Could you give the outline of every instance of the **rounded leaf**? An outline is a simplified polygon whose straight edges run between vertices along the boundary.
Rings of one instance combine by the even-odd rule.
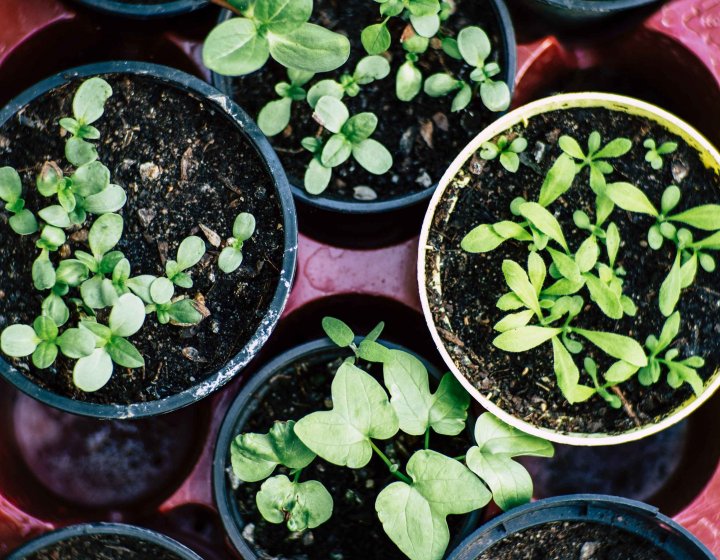
[[[8,203],[14,202],[21,196],[22,190],[22,186],[20,176],[14,168],[7,166],[0,168],[0,199],[1,199]]]
[[[371,55],[378,55],[388,50],[391,43],[391,37],[386,25],[382,23],[378,23],[365,27],[361,33],[361,42],[366,51]]]
[[[96,257],[100,257],[115,247],[121,238],[124,224],[122,217],[118,214],[110,213],[101,216],[94,222],[90,229],[88,236],[88,243],[93,253]]]
[[[255,231],[256,223],[254,216],[246,211],[238,215],[235,220],[233,226],[233,236],[241,241],[245,241],[251,238]]]
[[[271,31],[267,36],[269,44],[269,52],[276,61],[287,67],[317,73],[328,72],[340,67],[347,61],[350,51],[350,44],[347,37],[311,23],[305,23],[289,32],[281,35]]]
[[[83,82],[79,87],[73,99],[73,111],[75,119],[82,124],[89,124],[94,122],[102,116],[105,102],[113,93],[111,86],[104,79],[97,77],[93,77]]]
[[[387,172],[393,164],[393,158],[389,151],[379,142],[373,139],[367,139],[352,147],[352,152],[353,156],[361,166],[371,173],[381,175]]]
[[[345,162],[350,156],[353,151],[353,145],[341,134],[335,134],[328,140],[323,149],[321,156],[321,164],[327,167],[335,167]]]
[[[143,325],[145,318],[145,306],[140,298],[132,294],[125,294],[119,297],[117,302],[113,307],[109,317],[108,325],[115,336],[128,337],[136,333]]]
[[[463,83],[451,75],[446,73],[438,73],[432,75],[425,80],[424,89],[426,94],[432,97],[437,97],[445,95],[461,87]]]
[[[471,26],[462,29],[459,33],[457,39],[459,52],[468,64],[475,67],[480,67],[484,65],[484,61],[489,55],[491,51],[491,43],[486,33],[480,28],[476,26]]]
[[[41,315],[35,319],[32,327],[39,338],[45,341],[52,341],[58,336],[58,328],[53,319],[47,316],[43,316]]]
[[[326,79],[318,82],[309,89],[306,100],[310,106],[314,109],[321,98],[327,96],[333,97],[339,100],[343,98],[344,94],[344,90],[343,86],[334,80]]]
[[[77,388],[85,392],[93,392],[97,391],[106,385],[112,376],[113,370],[113,364],[109,355],[104,348],[98,348],[91,354],[78,360],[75,365],[73,372],[73,382]]]
[[[164,304],[170,302],[174,294],[174,285],[170,280],[165,277],[159,277],[153,281],[150,287],[150,295],[154,303],[159,304]]]
[[[491,81],[489,80],[481,84],[480,91],[480,95],[484,105],[491,111],[496,112],[504,111],[509,107],[511,98],[509,88],[504,82],[498,81]]]
[[[436,14],[433,15],[410,15],[410,21],[416,33],[422,37],[428,38],[432,38],[438,33],[440,26],[440,17]]]
[[[241,251],[236,249],[233,247],[226,247],[221,252],[218,259],[218,267],[224,272],[228,274],[234,272],[241,264],[243,259],[243,255]]]
[[[9,218],[8,222],[14,232],[20,235],[30,235],[34,233],[38,230],[38,224],[36,219],[32,212],[28,209],[24,209]]]
[[[267,103],[261,110],[258,116],[257,124],[265,135],[270,137],[278,134],[284,130],[288,125],[290,120],[291,114],[292,99],[288,97],[283,98]]]
[[[144,367],[145,363],[144,359],[140,353],[132,343],[121,337],[113,337],[104,348],[114,363],[126,368],[137,368]]]
[[[82,203],[83,209],[87,212],[98,215],[117,211],[125,205],[127,198],[125,190],[121,187],[117,185],[111,184],[99,193],[86,197]]]
[[[258,35],[256,26],[250,19],[238,17],[230,19],[215,27],[205,40],[202,53],[204,65],[217,73],[228,76],[238,76],[248,74],[262,67],[269,57],[270,52],[267,39]]]
[[[39,217],[47,223],[58,228],[69,228],[71,224],[68,213],[59,205],[53,205],[42,209],[38,213]]]
[[[54,362],[58,353],[58,348],[55,343],[46,341],[40,343],[32,355],[32,361],[35,366],[40,369],[45,369],[50,367]]]
[[[206,248],[204,241],[200,238],[196,236],[189,236],[182,241],[178,249],[177,258],[177,262],[180,270],[185,270],[192,267],[200,261],[205,254]]]
[[[420,92],[422,85],[422,75],[419,69],[412,62],[407,61],[399,67],[396,77],[396,96],[402,101],[410,101]]]
[[[78,168],[72,177],[72,190],[84,197],[87,197],[99,193],[108,187],[110,180],[110,171],[105,165],[98,161],[94,161]]]
[[[314,195],[321,194],[328,186],[332,176],[332,169],[324,166],[317,158],[313,158],[309,164],[304,177],[304,185],[307,192]]]
[[[351,345],[355,336],[353,332],[349,326],[341,320],[331,317],[324,317],[322,320],[322,327],[326,334],[332,341],[334,343],[340,347],[347,347]]]
[[[89,330],[80,328],[69,328],[55,341],[64,355],[72,359],[78,359],[90,355],[94,351],[96,344],[96,340],[94,335]]]
[[[315,111],[312,117],[322,126],[334,133],[338,133],[349,118],[349,111],[343,102],[334,97],[328,96],[320,98],[315,107]]]
[[[41,341],[37,336],[33,328],[27,325],[17,324],[19,325],[12,325],[3,330],[2,335],[0,335],[0,347],[5,354],[12,357],[24,357],[33,353]]]
[[[78,137],[72,137],[66,142],[65,149],[65,156],[68,161],[75,166],[78,167],[91,162],[97,160],[98,156],[96,147],[92,144]]]
[[[390,65],[385,57],[377,55],[363,57],[357,64],[354,75],[357,82],[362,85],[368,84],[375,80],[379,80],[388,76],[390,72]]]

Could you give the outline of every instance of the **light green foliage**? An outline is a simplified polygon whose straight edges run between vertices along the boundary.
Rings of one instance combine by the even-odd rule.
[[[111,85],[99,78],[90,78],[79,86],[73,99],[73,117],[60,118],[60,125],[71,134],[66,143],[66,158],[76,168],[65,173],[54,161],[44,162],[35,182],[39,195],[58,202],[37,211],[38,220],[24,205],[21,177],[10,167],[0,168],[0,198],[12,215],[8,221],[14,231],[22,235],[38,234],[34,242],[39,251],[31,270],[33,285],[39,291],[48,291],[41,303],[41,314],[31,326],[13,324],[2,331],[0,349],[10,357],[32,356],[33,365],[42,369],[51,367],[59,353],[75,361],[73,377],[76,387],[89,392],[101,389],[110,380],[115,364],[128,368],[144,367],[144,359],[134,345],[126,340],[141,328],[148,313],[156,312],[159,322],[182,326],[195,325],[210,313],[203,305],[182,295],[175,296],[175,286],[192,287],[192,281],[186,271],[198,263],[205,253],[205,244],[199,237],[191,236],[181,241],[176,260],[167,261],[166,278],[147,275],[132,276],[130,262],[119,249],[125,223],[118,211],[125,205],[126,197],[124,189],[110,183],[110,170],[99,161],[95,147],[88,140],[100,139],[100,131],[92,124],[102,117],[106,102],[112,93]],[[246,215],[241,215],[236,222],[227,250],[238,251],[254,229],[254,219],[250,224]],[[75,249],[73,258],[59,257],[70,252],[66,230],[77,231],[88,227],[87,220],[90,215],[97,216],[87,230],[87,251]],[[64,328],[72,319],[75,326]],[[101,324],[98,319],[107,319],[107,325]],[[70,302],[75,311],[71,316]]]
[[[302,101],[306,99],[307,94],[303,86],[313,78],[314,73],[300,70],[288,69],[288,76],[289,82],[280,82],[275,87],[275,91],[281,98],[270,102],[263,107],[258,116],[258,125],[264,134],[268,136],[273,136],[278,134],[284,130],[288,125],[291,117],[291,109],[293,101]]]
[[[305,189],[312,194],[319,194],[326,189],[331,178],[332,168],[340,165],[352,157],[365,169],[371,173],[381,175],[389,170],[393,162],[392,155],[382,144],[370,137],[377,127],[377,118],[373,113],[365,112],[352,116],[343,102],[334,97],[327,95],[319,99],[315,107],[314,118],[331,135],[325,140],[315,137],[303,139],[303,146],[314,154],[305,176]]]
[[[610,389],[638,374],[642,383],[657,383],[662,366],[668,368],[668,382],[673,388],[689,382],[698,395],[704,385],[696,370],[703,365],[702,359],[694,356],[677,362],[677,351],[672,349],[660,357],[679,330],[679,315],[674,311],[683,290],[692,284],[700,267],[709,272],[715,270],[715,261],[707,252],[720,249],[720,205],[709,204],[677,211],[682,191],[675,185],[666,188],[658,205],[639,188],[627,182],[608,182],[605,177],[614,171],[607,159],[620,158],[632,148],[629,139],[615,139],[603,146],[600,135],[593,131],[588,140],[586,154],[575,139],[565,136],[558,139],[562,154],[554,161],[543,181],[537,203],[518,198],[512,201],[509,212],[517,219],[477,225],[461,240],[461,248],[471,253],[489,252],[510,241],[525,243],[530,251],[526,268],[511,260],[504,260],[502,268],[509,291],[498,300],[497,307],[507,313],[493,326],[499,333],[493,341],[495,347],[508,352],[524,352],[551,342],[557,386],[570,403],[581,402],[597,394],[616,409],[623,403]],[[647,216],[655,221],[648,234],[649,246],[658,250],[666,238],[678,247],[670,271],[658,290],[659,309],[669,319],[660,342],[652,336],[645,345],[649,354],[631,337],[610,332],[588,330],[576,325],[585,306],[582,290],[586,290],[590,300],[609,318],[617,320],[637,313],[636,305],[623,291],[625,271],[617,262],[623,243],[618,226],[609,220],[614,209]],[[576,248],[571,248],[561,225],[552,212],[551,205],[572,187],[577,176],[586,166],[590,172],[589,186],[596,196],[595,221],[583,209],[573,212],[574,227],[587,234]],[[597,350],[614,361],[601,377],[597,362],[590,355],[583,358],[583,371],[592,382],[592,387],[581,382],[582,374],[573,356],[583,352],[588,342]],[[717,232],[697,241],[689,228]],[[498,153],[496,146],[482,145],[486,160]]]
[[[232,5],[238,16],[222,23],[213,29],[206,39],[203,49],[203,62],[208,68],[223,75],[234,76],[247,74],[262,68],[270,57],[287,68],[315,73],[331,71],[346,63],[351,48],[347,38],[318,25],[308,23],[313,9],[313,0],[252,0],[237,8]]]
[[[245,212],[238,215],[235,219],[232,232],[233,236],[227,240],[228,245],[221,251],[218,262],[219,268],[224,272],[229,274],[235,271],[241,265],[243,258],[242,248],[245,242],[251,238],[255,231],[256,227],[256,222],[253,215]]]
[[[644,141],[643,145],[647,150],[645,157],[645,161],[649,162],[653,169],[658,170],[662,168],[663,164],[663,155],[667,155],[675,152],[678,146],[676,142],[664,142],[658,147],[654,139],[649,138]]]
[[[499,156],[499,162],[509,172],[514,173],[519,169],[520,161],[518,154],[524,152],[527,147],[527,141],[521,137],[517,137],[511,140],[506,136],[500,136],[496,143],[490,141],[486,142],[481,145],[480,157],[485,160],[493,160]]]
[[[522,455],[552,457],[552,445],[542,440],[522,434],[486,413],[481,416],[475,427],[476,445],[467,452],[467,466],[461,462],[465,457],[453,459],[430,449],[431,433],[443,436],[459,436],[466,428],[469,396],[451,374],[443,376],[434,394],[430,388],[429,374],[423,362],[408,352],[390,348],[377,341],[385,325],[381,321],[367,336],[358,341],[351,327],[339,319],[325,316],[321,324],[332,343],[353,353],[342,362],[332,381],[332,409],[312,413],[295,422],[276,422],[268,434],[239,434],[231,444],[230,458],[235,475],[243,481],[258,482],[271,476],[278,468],[294,476],[292,480],[282,473],[266,480],[257,495],[258,511],[271,523],[286,523],[290,531],[300,531],[317,526],[327,520],[332,512],[332,498],[317,481],[299,482],[303,470],[317,457],[333,464],[356,469],[366,466],[374,452],[398,481],[380,489],[376,501],[376,511],[386,533],[410,560],[439,560],[444,556],[450,537],[446,517],[452,514],[464,514],[485,506],[493,496],[501,508],[528,502],[532,493],[532,483],[527,472],[513,458]],[[390,458],[374,441],[391,439],[399,430],[413,436],[424,436],[424,448],[411,454],[403,474],[401,464]],[[363,361],[382,364],[383,385],[357,365]]]

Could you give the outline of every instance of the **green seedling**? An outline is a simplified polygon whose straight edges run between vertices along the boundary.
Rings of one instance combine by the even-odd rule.
[[[381,175],[388,171],[392,165],[393,159],[389,151],[379,142],[370,137],[376,129],[378,121],[374,114],[368,112],[360,113],[351,117],[347,108],[343,102],[331,96],[323,96],[318,102],[315,108],[314,118],[323,128],[333,134],[326,141],[316,137],[308,137],[303,140],[303,146],[314,155],[306,172],[304,182],[306,190],[312,194],[319,194],[327,188],[332,176],[332,169],[347,161],[351,156],[365,169],[371,173]]]
[[[243,212],[238,215],[235,220],[233,225],[232,236],[227,241],[227,245],[221,252],[218,261],[219,268],[228,275],[238,269],[243,260],[243,255],[242,250],[245,242],[251,238],[255,232],[256,226],[255,217],[251,214]]]
[[[185,271],[196,265],[205,255],[206,249],[204,241],[196,236],[191,236],[184,239],[180,244],[178,248],[176,260],[168,260],[165,267],[167,277],[173,284],[186,289],[192,288],[193,284],[191,276]]]
[[[233,441],[230,454],[234,474],[244,482],[264,481],[256,497],[257,509],[268,522],[285,523],[290,531],[302,531],[319,526],[332,516],[334,498],[319,481],[299,482],[305,470],[313,461],[321,459],[337,466],[358,469],[365,467],[375,454],[383,462],[396,481],[379,490],[375,505],[380,522],[389,537],[407,557],[413,560],[440,560],[444,555],[450,539],[446,516],[465,514],[485,506],[492,498],[504,510],[529,501],[532,495],[532,480],[523,466],[513,459],[519,456],[551,457],[555,451],[550,443],[507,426],[489,413],[482,414],[475,424],[475,444],[462,457],[452,458],[430,449],[431,436],[457,436],[466,429],[469,396],[449,372],[443,377],[436,392],[431,392],[428,372],[423,363],[410,353],[387,347],[376,341],[382,330],[382,323],[357,344],[352,329],[340,320],[328,317],[322,321],[328,337],[341,347],[351,349],[354,355],[342,362],[332,381],[332,409],[312,413],[296,421],[276,422],[268,434],[240,434]],[[412,436],[421,436],[422,448],[413,451],[404,469],[383,451],[384,445],[401,431]],[[360,361],[377,362],[382,368],[382,384],[361,368]]]
[[[362,86],[368,85],[377,80],[382,80],[390,74],[390,64],[383,56],[366,56],[359,61],[353,73],[347,73],[342,74],[339,81],[328,79],[319,81],[310,88],[307,95],[307,103],[314,109],[321,98],[327,96],[333,97],[340,100],[346,95],[350,97],[356,97],[361,92]]]
[[[238,16],[225,21],[213,29],[205,40],[202,54],[204,64],[210,69],[223,75],[236,76],[248,74],[262,68],[270,57],[287,68],[315,73],[331,71],[345,63],[349,56],[350,44],[346,37],[317,25],[308,22],[312,13],[313,0],[296,0],[289,2],[283,0],[213,1],[235,12]]]
[[[22,185],[20,176],[15,169],[8,166],[0,168],[0,198],[5,204],[5,210],[12,214],[8,221],[10,226],[14,232],[20,235],[30,235],[36,233],[38,229],[38,222],[34,215],[29,209],[25,208],[25,202],[22,196]]]
[[[293,101],[302,101],[306,99],[307,93],[303,87],[313,78],[314,73],[300,70],[288,69],[287,73],[289,82],[280,82],[274,88],[280,99],[270,102],[263,107],[259,113],[257,123],[264,134],[270,137],[278,134],[284,130],[290,122],[292,105]]]
[[[521,137],[517,137],[511,141],[507,136],[500,136],[496,143],[490,141],[484,142],[481,146],[480,157],[485,160],[493,160],[499,156],[499,162],[508,172],[515,173],[519,169],[520,161],[518,154],[524,152],[527,147],[527,141]]]
[[[662,168],[663,164],[663,156],[675,152],[678,146],[676,142],[664,142],[658,147],[654,139],[649,138],[644,141],[643,146],[648,149],[644,160],[650,164],[653,169],[658,170]]]

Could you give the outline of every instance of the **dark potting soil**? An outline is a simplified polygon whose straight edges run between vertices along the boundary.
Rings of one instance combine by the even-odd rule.
[[[299,533],[290,533],[285,525],[269,524],[257,511],[255,497],[262,483],[239,483],[235,494],[244,523],[243,536],[259,558],[290,560],[366,560],[370,558],[380,558],[390,560],[406,560],[405,556],[386,535],[375,511],[375,501],[379,491],[397,479],[390,474],[386,465],[374,455],[372,461],[362,469],[352,469],[335,466],[318,458],[302,472],[301,481],[318,480],[326,486],[334,501],[333,514],[329,521],[314,529]],[[331,409],[330,388],[333,376],[342,362],[328,354],[320,354],[296,363],[271,378],[267,392],[258,397],[257,406],[241,431],[266,433],[276,420],[297,420],[312,412]],[[400,432],[393,439],[375,442],[388,457],[404,466],[411,455],[423,447],[423,440]],[[468,437],[447,438],[432,433],[430,447],[453,456],[465,454],[470,445]],[[449,515],[448,522],[453,537],[459,536],[465,517]],[[381,380],[382,373],[371,369],[367,370]],[[289,474],[285,468],[279,468],[274,474]],[[239,482],[232,475],[228,475],[233,486]],[[232,471],[228,460],[228,474]]]
[[[601,132],[604,144],[612,138],[627,137],[634,143],[631,152],[611,161],[615,169],[607,182],[627,181],[641,188],[658,207],[663,189],[674,183],[683,191],[678,210],[716,201],[720,179],[702,164],[697,153],[663,127],[642,118],[602,109],[573,109],[548,113],[531,118],[525,127],[517,124],[511,132],[527,138],[529,147],[521,157],[524,163],[516,174],[507,173],[496,160],[486,162],[476,154],[465,163],[459,179],[452,182],[438,205],[430,235],[426,267],[430,301],[435,321],[456,364],[477,389],[506,412],[533,424],[569,433],[618,433],[662,419],[693,394],[687,384],[674,391],[663,377],[652,387],[642,387],[635,377],[619,386],[626,406],[613,410],[597,395],[586,402],[570,405],[557,387],[553,370],[552,346],[548,343],[524,353],[508,353],[495,348],[490,341],[498,334],[492,327],[504,314],[494,304],[508,290],[500,266],[505,258],[527,265],[527,245],[511,241],[486,254],[470,254],[460,249],[462,237],[478,224],[513,218],[509,210],[510,201],[519,196],[536,201],[545,173],[561,152],[556,142],[563,133],[575,137],[584,148],[592,130]],[[626,334],[643,343],[649,334],[659,334],[665,319],[658,309],[658,291],[674,260],[674,246],[667,241],[659,251],[650,250],[645,239],[654,219],[645,215],[631,214],[616,208],[610,219],[618,225],[623,240],[616,263],[626,270],[623,292],[635,301],[638,316],[614,321],[601,313],[583,290],[586,308],[574,324],[591,329]],[[719,366],[720,300],[716,276],[699,268],[695,283],[683,292],[678,306],[681,316],[681,329],[673,347],[680,351],[680,356],[700,355],[707,363],[698,373],[706,381]],[[588,170],[583,170],[572,189],[551,206],[572,248],[577,248],[586,235],[573,225],[572,212],[580,208],[594,217],[594,196],[588,186]],[[664,157],[663,168],[654,171],[644,159],[647,150],[641,145],[647,137],[662,143],[671,140],[680,143],[677,151]],[[592,355],[603,373],[612,362],[587,342],[583,355]],[[439,253],[442,297],[431,287]],[[581,371],[581,382],[592,386],[591,378]]]
[[[538,527],[525,530],[507,537],[478,556],[476,560],[665,560],[676,560],[644,538],[613,526],[595,523],[579,522],[556,522],[544,524]]]
[[[405,60],[405,52],[399,39],[405,24],[400,18],[392,18],[390,28],[393,41],[390,50],[391,73],[384,79],[364,86],[357,97],[343,97],[352,115],[365,111],[375,112],[380,122],[373,138],[381,142],[393,155],[394,163],[389,172],[381,176],[369,174],[351,158],[333,171],[333,178],[323,197],[347,200],[354,198],[354,186],[369,186],[383,200],[422,191],[437,183],[449,164],[468,141],[498,116],[486,109],[476,97],[466,110],[456,113],[450,111],[452,96],[432,98],[422,92],[409,103],[398,100],[395,93],[395,77],[398,68]],[[374,2],[342,2],[338,0],[316,0],[311,21],[348,36],[351,43],[351,53],[348,62],[339,70],[318,75],[306,87],[326,78],[339,79],[344,72],[353,72],[358,61],[367,55],[360,41],[360,33],[363,28],[380,21],[378,4]],[[320,127],[312,118],[312,109],[305,101],[293,103],[290,127],[271,139],[292,182],[303,190],[303,178],[312,154],[302,148],[300,142],[304,137],[318,135]],[[278,98],[274,88],[276,83],[287,80],[286,68],[271,60],[260,71],[232,80],[233,97],[256,118],[265,103]],[[464,26],[475,25],[482,27],[490,37],[493,48],[492,59],[500,64],[503,76],[508,62],[508,54],[498,52],[501,41],[496,17],[488,1],[457,0],[455,12],[442,28],[451,36],[455,36]],[[468,66],[447,56],[434,44],[421,56],[418,65],[424,77],[447,70],[467,78]]]
[[[283,256],[283,225],[273,183],[258,153],[229,119],[204,100],[144,76],[105,75],[115,94],[109,99],[103,117],[95,123],[103,135],[98,143],[100,159],[111,171],[111,181],[126,189],[128,201],[120,212],[125,222],[123,238],[118,247],[131,262],[132,274],[163,275],[166,258],[174,258],[180,241],[192,234],[208,239],[200,227],[201,223],[224,240],[231,235],[233,220],[242,211],[251,212],[257,219],[257,231],[245,245],[243,266],[229,276],[217,269],[218,248],[207,242],[207,255],[190,271],[195,284],[191,290],[176,289],[176,295],[184,294],[204,302],[211,314],[197,326],[186,328],[159,324],[154,315],[148,316],[141,331],[130,339],[145,358],[145,368],[127,369],[116,366],[110,383],[96,393],[82,393],[72,383],[73,362],[60,357],[52,368],[38,371],[28,359],[12,360],[13,365],[39,385],[71,398],[100,403],[133,403],[160,399],[194,386],[222,366],[244,346],[260,324],[277,285]],[[56,202],[41,198],[33,184],[44,160],[54,160],[67,171],[71,170],[64,158],[64,138],[56,120],[71,113],[71,102],[80,80],[52,91],[27,105],[18,115],[0,128],[0,165],[14,166],[22,176],[27,207],[35,210]],[[3,212],[0,230],[0,292],[0,329],[15,323],[31,324],[40,311],[43,295],[32,287],[31,268],[38,251],[34,246],[35,236],[18,237],[7,225],[7,212]],[[88,251],[86,227],[68,234],[68,245],[60,250],[65,256],[78,249]]]
[[[155,544],[126,536],[118,535],[102,534],[104,535],[89,535],[74,537],[48,547],[27,557],[27,560],[82,560],[86,559],[101,560],[180,560],[179,556]]]

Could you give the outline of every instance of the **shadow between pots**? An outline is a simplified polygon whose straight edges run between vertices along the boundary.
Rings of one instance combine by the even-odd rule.
[[[174,491],[182,482],[193,466],[207,434],[210,412],[208,404],[192,407],[167,415],[135,421],[105,421],[68,414],[42,404],[5,385],[0,400],[0,415],[2,422],[0,433],[0,493],[26,513],[51,522],[87,519],[130,519],[150,510]]]
[[[720,442],[707,427],[720,423],[720,395],[716,395],[688,419],[656,435],[631,443],[606,447],[581,447],[557,445],[555,457],[551,459],[528,459],[523,461],[532,475],[535,485],[535,497],[539,499],[582,492],[615,495],[650,503],[667,515],[674,516],[691,504],[711,478],[720,459]]]

